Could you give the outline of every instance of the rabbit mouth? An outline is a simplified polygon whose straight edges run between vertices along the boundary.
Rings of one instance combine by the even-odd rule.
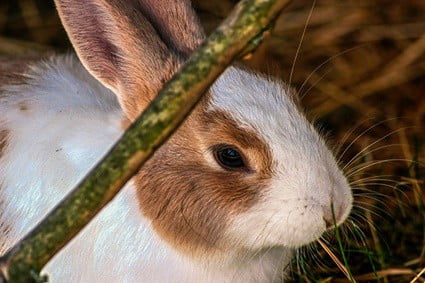
[[[252,247],[258,249],[266,247],[281,247],[295,249],[305,246],[317,241],[326,233],[342,225],[347,218],[351,210],[352,204],[352,198],[347,195],[343,195],[344,199],[338,199],[338,205],[336,205],[332,215],[332,209],[318,201],[314,201],[311,197],[301,199],[297,198],[297,202],[290,206],[289,204],[282,206],[282,201],[274,200],[275,201],[265,200],[249,212],[235,218],[230,228],[232,237],[236,241],[244,243],[245,247]],[[296,200],[291,198],[292,201]]]

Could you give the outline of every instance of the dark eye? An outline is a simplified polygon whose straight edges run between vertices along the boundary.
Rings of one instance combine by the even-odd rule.
[[[235,169],[244,168],[245,166],[241,154],[235,149],[231,147],[221,147],[215,151],[215,157],[218,163],[223,167],[227,169]]]

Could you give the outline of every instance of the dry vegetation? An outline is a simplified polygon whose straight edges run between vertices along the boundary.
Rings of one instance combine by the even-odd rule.
[[[332,252],[337,259],[350,270],[356,280],[366,282],[425,282],[425,275],[418,276],[425,266],[425,91],[425,2],[421,0],[346,0],[318,0],[313,9],[313,0],[302,0],[292,4],[276,24],[272,33],[255,53],[244,62],[253,67],[291,82],[301,95],[311,118],[315,119],[324,132],[329,132],[329,142],[340,149],[342,167],[349,164],[346,170],[355,188],[356,208],[351,219],[342,231],[342,253],[334,234],[324,238],[322,243],[329,248],[328,253],[319,245],[314,245],[299,252],[298,261],[292,266],[295,282],[347,282],[343,274],[328,254]],[[52,1],[40,0],[3,0],[0,4],[0,53],[11,54],[44,50],[46,45],[63,51],[70,47],[54,10]],[[195,4],[207,29],[211,30],[226,16],[236,1],[224,0],[219,1],[195,0]],[[10,38],[32,42],[28,45],[19,43],[21,49],[11,48]]]

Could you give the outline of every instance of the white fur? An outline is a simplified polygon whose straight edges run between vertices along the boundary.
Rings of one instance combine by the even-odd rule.
[[[0,107],[1,118],[0,129],[9,129],[8,146],[0,164],[2,211],[0,222],[10,228],[10,233],[2,239],[5,249],[11,247],[31,229],[48,211],[52,209],[107,151],[121,134],[120,123],[123,114],[113,94],[93,79],[73,56],[54,58],[46,63],[35,66],[30,74],[31,80],[27,85],[7,86],[3,89],[3,101]],[[45,271],[50,274],[52,282],[269,282],[281,280],[287,274],[283,269],[290,262],[291,248],[261,246],[246,254],[228,254],[218,259],[192,260],[178,253],[155,234],[148,219],[141,215],[135,195],[135,189],[130,183],[85,229],[46,266]],[[253,123],[257,118],[265,133],[271,126],[262,124],[265,118],[259,114],[268,107],[272,107],[268,111],[283,111],[281,115],[294,115],[294,119],[302,119],[288,109],[264,101],[260,101],[252,117],[239,117]],[[254,102],[247,93],[247,102],[229,99],[231,107],[246,107]],[[255,223],[255,211],[240,220],[246,225],[248,219],[254,219],[252,224],[247,225],[246,230]],[[240,236],[238,241],[245,241],[247,246],[254,245],[252,238]],[[287,145],[298,152],[309,146],[307,139],[305,146]],[[234,96],[241,88],[229,89],[229,97]],[[28,105],[28,110],[22,111],[19,106],[22,102]],[[274,154],[281,159],[283,154],[273,147]],[[226,104],[221,97],[217,97],[216,105]],[[258,226],[251,231],[243,231],[246,235],[255,234]],[[272,135],[269,139],[273,145],[276,141],[276,137]],[[293,218],[285,220],[296,224],[298,220]],[[219,81],[218,86],[226,81],[225,77]],[[242,231],[240,223],[235,230]],[[258,217],[269,217],[263,213]],[[311,163],[309,169],[316,167]],[[277,209],[275,203],[271,209]],[[270,114],[269,119],[276,119]],[[296,120],[289,122],[299,124]]]
[[[240,125],[256,132],[271,149],[273,160],[273,170],[271,183],[264,193],[262,201],[243,215],[236,217],[229,233],[230,237],[251,248],[260,248],[266,246],[285,246],[289,248],[296,248],[318,239],[325,230],[324,216],[331,217],[330,205],[333,200],[336,215],[340,223],[348,216],[352,205],[352,196],[350,187],[331,153],[320,136],[295,105],[293,99],[287,92],[287,88],[279,82],[248,72],[233,68],[229,68],[213,87],[213,99],[210,108],[223,110],[230,114]],[[258,227],[258,223],[263,223],[262,227]]]
[[[8,200],[2,206],[2,220],[6,223],[19,218],[11,228],[9,235],[13,242],[8,243],[8,247],[20,237],[27,233],[32,226],[66,195],[68,191],[72,188],[107,150],[121,134],[117,123],[122,115],[113,95],[100,86],[71,56],[65,58],[55,58],[50,62],[36,66],[29,76],[36,74],[29,85],[5,86],[1,95],[6,97],[6,101],[0,104],[1,121],[0,128],[9,130],[7,141],[8,147],[0,163],[1,188],[0,193],[3,199]],[[20,111],[20,105],[25,105],[28,110]]]

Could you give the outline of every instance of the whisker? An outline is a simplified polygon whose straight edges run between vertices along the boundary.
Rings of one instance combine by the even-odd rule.
[[[368,43],[363,43],[356,46],[349,48],[334,55],[330,57],[323,62],[314,69],[304,81],[299,90],[299,93],[302,93],[302,90],[303,88],[309,80],[313,75],[315,73],[322,67],[328,63],[336,58],[345,54],[349,52],[359,48],[363,47]],[[308,91],[307,91],[302,94],[300,98],[304,98]]]
[[[378,139],[369,145],[364,148],[359,152],[344,166],[342,170],[343,170],[349,166],[353,161],[354,160],[356,160],[356,158],[368,149],[373,146],[377,143],[389,137],[394,134],[406,129],[407,128],[413,128],[411,127],[405,127],[398,129],[391,132]],[[388,145],[385,147],[394,146],[393,144],[392,145]]]
[[[379,214],[375,211],[368,207],[372,206],[374,210],[375,209],[378,210],[387,216],[392,218],[392,216],[389,212],[372,204],[365,202],[363,202],[356,200],[353,202],[353,206],[359,209],[361,209],[372,214],[376,216],[376,217],[383,218],[383,216]],[[361,206],[362,205],[364,206]]]
[[[352,218],[350,218],[348,223],[352,225],[347,227],[350,227],[350,230],[352,230],[353,234],[360,237],[361,242],[363,246],[367,246],[366,236],[361,228],[356,224]],[[354,228],[358,233],[358,235],[356,232],[355,234]]]
[[[362,132],[353,140],[351,142],[340,155],[337,160],[340,161],[345,154],[351,147],[354,143],[364,135],[373,129],[379,126],[392,120],[398,119],[400,118],[390,118],[376,123],[368,128]]]
[[[316,0],[313,0],[313,2],[308,15],[300,40],[299,44],[298,44],[296,52],[291,69],[290,74],[289,81],[289,85],[291,85],[292,81],[292,79],[296,63],[303,41],[307,29],[316,4]]]
[[[335,150],[336,155],[338,156],[340,152],[341,148],[350,136],[362,125],[368,121],[372,120],[372,118],[367,118],[363,120],[362,120],[356,124],[346,133],[344,135],[342,139],[338,144],[337,148]]]
[[[395,179],[382,178],[385,177],[395,177],[395,175],[373,175],[375,176],[365,177],[355,180],[349,182],[350,185],[360,184],[365,181],[379,181],[395,183],[399,183],[400,182],[393,180]]]
[[[393,158],[395,159],[390,159],[375,161],[370,164],[367,164],[366,162],[366,166],[360,168],[356,167],[355,167],[349,172],[347,172],[347,178],[349,178],[355,174],[357,174],[357,173],[373,166],[378,165],[385,163],[392,162],[406,162],[408,161],[413,163],[417,163],[417,162],[413,160],[403,159]],[[362,163],[361,165],[363,165]]]
[[[398,162],[405,161],[405,162],[409,161],[413,163],[418,163],[416,162],[411,160],[401,159],[388,159],[386,160],[373,161],[369,162],[362,164],[364,166],[359,166],[355,168],[353,168],[353,170],[347,174],[347,178],[351,178],[352,176],[361,172],[368,168],[370,168],[374,166],[380,165],[391,162]]]
[[[398,186],[392,185],[388,185],[390,184],[381,183],[367,182],[360,185],[365,186],[363,185],[372,186],[377,186],[387,188],[389,188],[393,190],[400,191],[400,189],[396,187]],[[381,196],[389,197],[390,196],[380,193],[376,192],[372,190],[368,190],[368,191],[373,192],[380,195]],[[355,189],[361,191],[365,191],[367,190],[360,187],[356,187],[352,189]]]
[[[354,163],[358,160],[365,156],[365,155],[369,155],[373,153],[381,150],[390,148],[391,147],[402,146],[402,144],[393,144],[380,146],[369,151],[365,152],[365,154],[361,155],[360,154],[364,152],[368,147],[372,146],[377,142],[379,142],[379,140],[378,140],[374,143],[370,144],[370,145],[358,153],[348,162],[347,161],[346,165],[341,169],[344,170],[348,168]],[[387,137],[381,137],[384,139]]]
[[[374,224],[375,223],[370,223],[370,221],[363,215],[355,211],[353,211],[352,216],[355,217],[353,216],[360,218],[361,221],[365,223],[367,223],[372,227],[376,229],[376,228]],[[357,207],[355,208],[362,209],[362,207],[361,207]]]
[[[388,203],[386,202],[379,198],[379,197],[383,198],[383,196],[375,197],[375,194],[369,193],[364,193],[362,194],[357,194],[353,196],[356,198],[360,197],[362,198],[369,199],[375,201],[375,202],[380,204],[385,205]],[[393,201],[389,196],[385,196],[387,201]]]
[[[307,90],[303,93],[301,93],[301,90],[299,91],[301,99],[303,99],[311,90],[312,89],[328,74],[330,73],[328,72],[332,71],[332,69],[331,67],[329,68],[314,81]]]

